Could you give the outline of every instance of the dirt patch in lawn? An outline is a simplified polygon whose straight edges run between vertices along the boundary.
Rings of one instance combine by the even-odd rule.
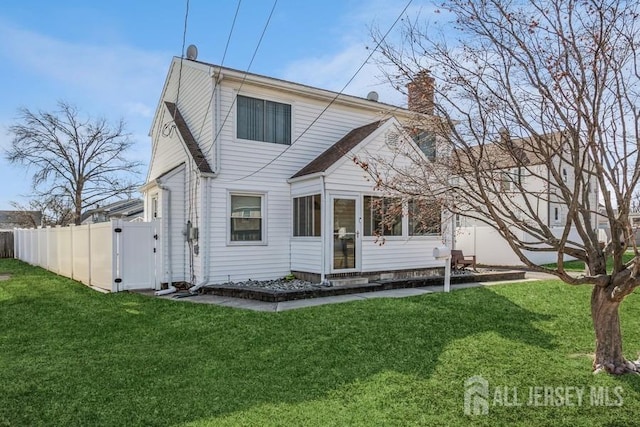
[[[10,279],[10,275],[8,274],[6,274],[0,273],[0,281],[5,281]]]

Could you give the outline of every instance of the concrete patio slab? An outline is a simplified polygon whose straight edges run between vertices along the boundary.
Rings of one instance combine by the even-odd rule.
[[[381,298],[401,298],[410,296],[414,296],[423,295],[429,293],[437,292],[437,291],[424,288],[402,288],[404,289],[399,289],[380,291],[363,293],[353,294],[364,299]],[[431,287],[436,289],[436,286]],[[439,288],[443,288],[440,285]]]
[[[285,301],[277,303],[277,311],[283,311],[329,304],[348,302],[355,301],[364,299],[354,294],[346,294],[348,295],[333,296],[317,298],[295,300]]]
[[[444,287],[439,284],[420,287],[391,289],[378,291],[355,293],[340,295],[275,302],[261,301],[253,299],[216,295],[207,293],[191,295],[187,291],[156,297],[179,302],[188,302],[202,304],[210,304],[228,307],[267,312],[277,312],[312,307],[329,304],[358,301],[376,298],[399,298],[417,296],[444,291]],[[554,279],[554,276],[544,274],[527,272],[524,279],[489,282],[474,282],[451,285],[451,291],[474,287],[491,286],[502,284],[517,283]],[[149,290],[135,292],[149,296],[154,296],[154,291]]]

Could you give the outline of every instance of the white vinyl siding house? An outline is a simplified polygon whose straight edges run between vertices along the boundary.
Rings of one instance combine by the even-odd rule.
[[[559,195],[558,181],[562,181],[571,189],[576,179],[574,166],[562,161],[560,156],[552,156],[552,163],[536,157],[534,148],[527,148],[527,165],[518,167],[502,164],[500,169],[495,170],[496,188],[509,195],[510,210],[522,221],[532,221],[526,214],[530,208],[540,222],[558,236],[562,234],[567,223],[568,206]],[[470,255],[476,255],[478,264],[509,266],[520,266],[522,262],[509,245],[491,226],[487,225],[487,219],[465,217],[462,213],[455,216],[455,247]],[[590,205],[594,207],[592,223],[597,225],[597,216],[595,208],[598,204],[597,180],[585,172],[582,178],[588,189],[588,200]],[[535,263],[542,264],[556,262],[558,254],[554,252],[530,251],[525,255]],[[562,137],[561,132],[544,136],[551,144],[557,144],[556,140]],[[515,146],[528,146],[527,138],[513,139]],[[516,231],[523,241],[538,239],[520,231]],[[573,227],[570,232],[570,239],[581,239]],[[492,150],[491,144],[487,144],[483,150]],[[554,179],[554,171],[558,177]]]
[[[428,269],[442,266],[432,257],[432,249],[443,240],[440,235],[409,236],[408,218],[403,215],[400,235],[389,236],[383,246],[362,231],[365,197],[377,194],[365,171],[353,161],[352,156],[367,156],[369,152],[382,153],[387,149],[384,134],[416,114],[401,108],[347,95],[336,96],[333,92],[199,62],[175,58],[172,62],[152,126],[152,156],[144,192],[149,220],[156,199],[165,232],[172,237],[166,254],[172,253],[171,268],[164,280],[186,281],[194,285],[222,283],[230,281],[275,279],[293,272],[323,278],[339,275]],[[357,136],[347,150],[328,160],[325,154],[354,132]],[[323,167],[308,173],[317,160],[324,162]],[[413,143],[410,136],[402,135],[406,142]],[[178,79],[181,74],[180,92],[178,97]],[[167,178],[169,170],[178,175]],[[165,201],[169,193],[172,202]]]

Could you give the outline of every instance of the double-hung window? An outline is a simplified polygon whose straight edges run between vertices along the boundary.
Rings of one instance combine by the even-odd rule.
[[[517,191],[518,187],[523,185],[525,181],[525,177],[527,172],[525,168],[521,167],[518,167],[507,170],[501,172],[501,191]]]
[[[264,204],[264,195],[230,194],[230,242],[260,242],[264,241],[264,218],[263,214]]]
[[[237,138],[258,141],[289,145],[291,144],[291,105],[277,102],[269,101],[261,99],[238,95],[237,100]]]
[[[319,194],[295,198],[293,200],[293,235],[296,237],[316,237],[321,236],[321,198],[320,194]]]

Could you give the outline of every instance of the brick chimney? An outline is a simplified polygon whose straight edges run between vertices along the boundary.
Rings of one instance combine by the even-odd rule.
[[[422,114],[433,115],[434,111],[434,91],[435,79],[430,74],[430,70],[423,69],[416,74],[411,82],[407,84],[408,96],[408,109]]]

